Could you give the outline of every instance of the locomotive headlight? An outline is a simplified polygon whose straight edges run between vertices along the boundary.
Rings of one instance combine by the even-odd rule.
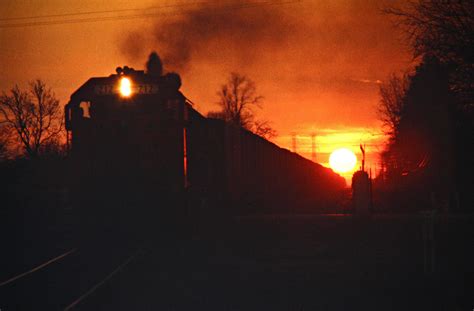
[[[124,97],[128,97],[131,96],[132,92],[132,84],[130,79],[126,77],[122,77],[120,80],[119,90],[121,95]]]

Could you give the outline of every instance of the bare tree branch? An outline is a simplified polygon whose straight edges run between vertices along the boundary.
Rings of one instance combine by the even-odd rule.
[[[43,147],[53,141],[56,141],[61,133],[63,124],[62,112],[58,101],[50,89],[46,87],[45,83],[40,80],[37,80],[30,83],[30,87],[29,92],[20,90],[18,86],[13,87],[10,91],[10,95],[3,93],[0,97],[0,120],[8,129],[10,133],[23,147],[28,156],[34,158],[39,156]]]
[[[254,115],[253,108],[256,107],[260,108],[263,97],[256,94],[256,88],[254,82],[245,76],[237,73],[231,73],[231,74],[226,84],[222,85],[218,95],[220,99],[218,103],[221,107],[223,116],[226,121],[250,130],[253,125],[253,121]]]
[[[387,134],[392,138],[396,137],[400,121],[403,111],[405,95],[409,85],[409,76],[406,74],[399,76],[392,74],[387,81],[381,84],[379,88],[380,98],[380,104],[377,111],[380,119],[383,123]]]
[[[406,2],[404,8],[387,8],[383,12],[396,16],[398,20],[398,25],[403,27],[416,57],[430,55],[435,57],[445,64],[452,66],[453,70],[450,83],[464,104],[463,108],[469,110],[474,108],[474,86],[472,82],[474,78],[474,1],[468,0],[420,0]]]
[[[277,132],[270,126],[270,122],[266,121],[255,121],[255,126],[254,133],[268,140],[270,140],[276,137],[277,136]]]

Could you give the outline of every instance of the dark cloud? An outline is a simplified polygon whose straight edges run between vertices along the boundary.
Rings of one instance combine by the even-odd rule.
[[[166,16],[144,31],[130,33],[121,44],[121,51],[127,56],[135,60],[153,49],[157,50],[163,59],[165,66],[170,67],[174,70],[185,70],[195,55],[207,54],[208,59],[224,56],[247,62],[255,61],[260,55],[259,51],[265,49],[286,46],[290,37],[297,29],[296,20],[289,18],[285,11],[292,3],[285,2],[281,3],[258,2],[252,1],[230,1],[222,3],[204,4],[199,6],[182,10]]]

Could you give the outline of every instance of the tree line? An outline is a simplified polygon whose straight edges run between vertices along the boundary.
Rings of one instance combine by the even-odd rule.
[[[448,208],[464,208],[472,203],[472,197],[469,193],[473,176],[474,140],[473,133],[474,79],[474,5],[473,1],[451,1],[422,0],[410,3],[403,8],[386,8],[385,13],[393,15],[397,18],[397,24],[404,29],[407,41],[412,48],[413,55],[420,62],[413,72],[399,75],[393,74],[380,87],[380,97],[379,114],[389,138],[381,155],[382,169],[379,179],[393,191],[403,191],[411,198],[416,198],[423,205],[442,205]]]

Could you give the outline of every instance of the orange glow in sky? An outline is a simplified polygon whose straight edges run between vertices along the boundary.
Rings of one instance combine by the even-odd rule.
[[[315,127],[309,126],[298,128],[298,135],[296,135],[296,144],[297,148],[296,152],[309,159],[312,159],[312,145],[311,134],[315,134],[315,156],[317,162],[327,167],[331,167],[329,161],[329,157],[333,151],[342,148],[347,148],[356,155],[357,163],[353,169],[347,172],[338,174],[344,177],[348,186],[350,186],[352,175],[356,170],[360,169],[360,161],[362,157],[359,144],[366,145],[366,162],[365,166],[367,170],[372,171],[373,176],[377,175],[380,169],[380,163],[378,154],[382,151],[384,142],[386,138],[380,127],[369,128],[361,127],[352,127],[326,128],[315,130]],[[292,148],[292,135],[280,136],[274,139],[276,143],[289,149]]]
[[[280,5],[245,5],[257,0],[233,0],[218,2],[185,2],[158,0],[116,1],[85,0],[72,2],[59,0],[25,1],[4,0],[0,13],[0,66],[3,70],[0,76],[0,91],[6,91],[16,84],[24,88],[30,80],[41,78],[51,87],[64,105],[75,90],[92,76],[107,76],[113,73],[116,67],[126,65],[142,70],[150,52],[155,49],[163,58],[166,71],[176,71],[182,76],[182,92],[196,104],[195,108],[203,114],[218,109],[216,93],[231,71],[245,74],[255,82],[258,93],[264,97],[262,109],[255,109],[256,118],[269,121],[279,134],[274,140],[279,146],[292,149],[292,134],[297,136],[297,153],[312,159],[311,132],[316,133],[316,161],[329,167],[329,154],[337,148],[349,148],[360,158],[358,148],[361,143],[367,145],[367,167],[377,168],[377,154],[381,149],[384,139],[377,116],[378,86],[390,73],[404,71],[413,66],[410,50],[401,44],[401,36],[388,16],[381,14],[381,9],[398,1],[352,0],[320,1],[290,1]],[[3,20],[28,16],[59,15],[59,17],[35,18],[34,22],[44,22],[32,26],[4,27],[9,24],[29,22],[33,20]],[[66,15],[80,12],[102,12],[106,13],[82,15]],[[85,18],[96,20],[87,22],[70,22]],[[136,18],[114,18],[135,14]]]

